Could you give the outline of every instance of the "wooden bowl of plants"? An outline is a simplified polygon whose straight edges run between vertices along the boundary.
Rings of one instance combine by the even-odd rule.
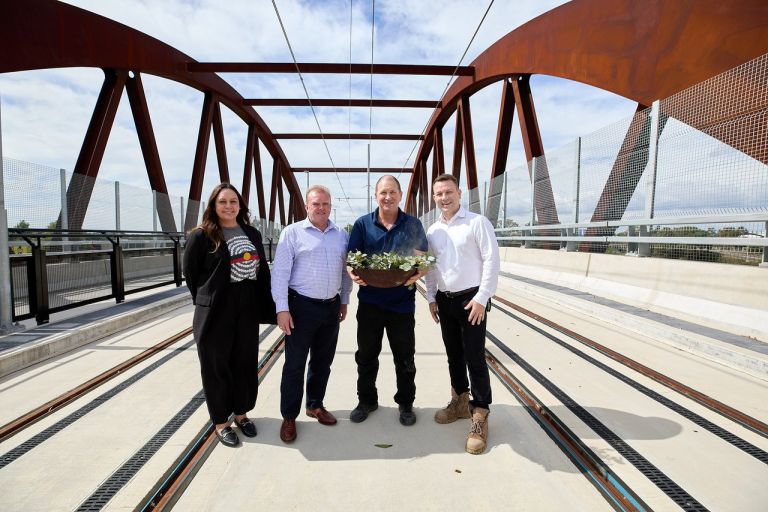
[[[352,268],[353,272],[361,278],[370,286],[381,288],[390,288],[401,286],[410,278],[420,270],[434,264],[435,258],[427,255],[415,256],[405,256],[388,252],[370,255],[357,251],[348,254],[347,261],[348,266]]]

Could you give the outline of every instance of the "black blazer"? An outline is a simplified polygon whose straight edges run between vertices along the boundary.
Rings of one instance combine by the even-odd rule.
[[[196,229],[188,236],[183,259],[183,271],[196,308],[195,320],[193,326],[196,339],[201,339],[209,323],[209,315],[217,308],[219,294],[225,290],[230,281],[230,256],[226,242],[222,242],[217,250],[212,253],[214,244],[201,229]],[[258,304],[255,312],[261,324],[276,324],[275,304],[271,295],[271,277],[260,233],[255,227],[240,224],[241,228],[256,248],[260,261],[257,278],[254,284],[258,292]]]

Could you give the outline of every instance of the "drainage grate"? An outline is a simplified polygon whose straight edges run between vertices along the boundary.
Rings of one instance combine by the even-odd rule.
[[[114,495],[126,484],[178,429],[205,401],[204,393],[200,391],[180,410],[141,448],[127,461],[94,491],[76,510],[81,511],[100,511]]]
[[[108,400],[127,388],[184,351],[194,344],[194,341],[189,341],[158,360],[125,381],[92,400],[87,404],[67,416],[6,453],[0,456],[0,470],[39,445],[98,407]]]
[[[657,392],[645,386],[616,370],[597,360],[585,353],[512,313],[496,305],[496,308],[526,326],[544,336],[583,359],[587,361],[640,392],[672,410],[704,429],[765,464],[768,464],[768,452],[765,451],[743,439]]]
[[[205,400],[204,392],[201,390],[168,422],[141,448],[126,462],[109,477],[78,507],[77,511],[92,511],[101,510],[120,490],[164,444],[195,411]],[[277,326],[271,324],[259,335],[259,343],[269,335]],[[266,358],[260,362],[260,367],[266,364]]]
[[[564,392],[529,364],[497,338],[490,333],[486,332],[487,337],[527,372],[532,376],[596,433],[608,442],[619,453],[679,506],[685,511],[707,511],[708,509],[657,468],[584,408],[579,405]]]

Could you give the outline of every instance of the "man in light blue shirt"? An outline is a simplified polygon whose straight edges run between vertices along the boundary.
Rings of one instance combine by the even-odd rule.
[[[285,357],[281,385],[281,411],[283,422],[280,431],[281,441],[288,443],[294,441],[297,436],[295,420],[300,411],[304,385],[304,372],[310,355],[306,384],[306,414],[325,425],[335,425],[336,419],[323,405],[331,364],[335,355],[340,323],[346,316],[352,282],[345,270],[348,238],[348,234],[329,220],[331,209],[331,193],[326,187],[315,185],[308,189],[306,199],[307,218],[285,228],[281,234],[273,264],[272,277],[272,295],[276,305],[278,327],[286,334]]]

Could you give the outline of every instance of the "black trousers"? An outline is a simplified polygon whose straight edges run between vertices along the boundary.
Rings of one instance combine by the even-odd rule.
[[[412,405],[415,398],[415,377],[416,371],[414,359],[415,351],[415,322],[414,313],[396,313],[368,303],[359,302],[357,313],[357,337],[358,349],[355,355],[358,372],[357,390],[359,401],[370,404],[378,402],[377,388],[375,384],[379,367],[379,357],[382,347],[383,335],[385,328],[392,353],[396,372],[397,390],[393,400],[400,405]]]
[[[470,390],[470,381],[472,399],[469,403],[473,406],[488,409],[492,401],[489,372],[484,357],[487,315],[480,324],[472,325],[468,322],[469,311],[464,309],[473,297],[475,292],[451,298],[438,290],[436,297],[442,335],[448,358],[448,362],[451,385],[458,395]],[[469,372],[469,380],[466,373]]]
[[[211,312],[210,325],[202,339],[196,340],[198,354],[201,366],[202,384],[211,421],[215,424],[227,423],[230,414],[242,415],[255,407],[258,390],[258,357],[259,325],[254,309],[258,307],[256,287],[254,283],[245,281],[237,283],[230,283],[228,290],[220,295],[222,302]]]
[[[295,419],[300,411],[304,385],[304,372],[309,357],[306,385],[306,407],[312,409],[322,407],[330,374],[330,368],[335,355],[339,330],[340,300],[338,296],[332,301],[321,302],[299,295],[291,290],[289,294],[289,308],[294,324],[291,335],[286,337],[285,360],[282,373],[281,388],[281,415],[287,419]]]

